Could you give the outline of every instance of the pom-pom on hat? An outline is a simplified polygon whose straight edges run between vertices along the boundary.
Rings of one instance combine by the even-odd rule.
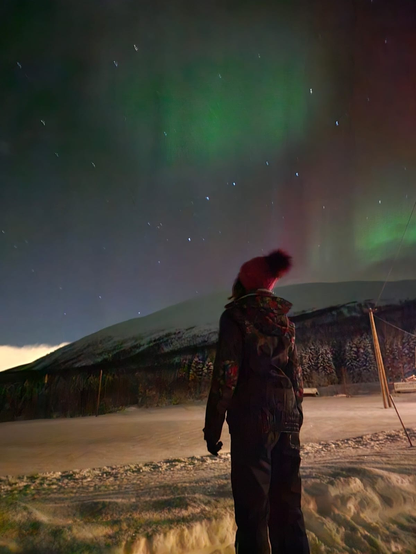
[[[248,291],[260,289],[267,289],[272,290],[278,279],[288,272],[292,266],[292,258],[284,251],[279,249],[266,256],[253,258],[242,265],[239,273],[238,278],[244,288]]]

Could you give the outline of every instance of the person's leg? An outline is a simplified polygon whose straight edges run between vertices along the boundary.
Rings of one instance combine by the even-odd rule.
[[[236,554],[270,554],[270,545],[268,535],[269,502],[268,498],[271,473],[271,448],[263,444],[260,436],[257,441],[246,437],[239,437],[231,435],[231,479],[235,508],[235,516],[237,527],[236,540],[235,544]]]
[[[269,497],[270,501],[269,533],[272,550],[272,554],[310,554],[309,546],[301,506],[300,448],[298,435],[292,435],[292,440],[290,434],[282,434],[279,441],[273,449],[271,455],[271,480]]]

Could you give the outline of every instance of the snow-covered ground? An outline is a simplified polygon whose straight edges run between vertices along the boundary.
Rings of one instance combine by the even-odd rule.
[[[121,554],[233,554],[234,531],[233,508],[229,474],[230,462],[229,453],[216,458],[208,456],[173,459],[163,462],[107,467],[101,469],[50,473],[23,478],[0,478],[0,549],[1,553],[26,552],[33,554],[95,553]],[[303,507],[312,554],[390,554],[394,552],[413,554],[416,550],[416,457],[414,451],[406,446],[402,432],[390,431],[339,441],[307,444],[303,450]],[[412,429],[411,436],[416,440],[416,432]]]
[[[205,403],[149,409],[129,408],[123,412],[96,417],[10,422],[0,424],[0,475],[11,475],[80,469],[112,465],[119,465],[163,460],[168,457],[179,457],[200,456],[206,454],[205,445],[202,439]],[[305,421],[301,436],[303,443],[338,440],[381,431],[398,429],[400,424],[393,409],[384,410],[380,396],[373,396],[304,398]],[[410,427],[416,427],[416,395],[410,394],[396,397],[396,401],[405,424]],[[226,424],[223,431],[224,452],[229,451],[229,436]]]
[[[90,418],[26,421],[0,424],[0,553],[59,554],[63,553],[148,554],[232,554],[234,536],[233,506],[229,478],[230,462],[226,429],[224,450],[218,459],[206,454],[201,432],[204,412],[203,403],[158,409],[130,409],[123,413]],[[304,511],[313,554],[390,554],[394,552],[413,554],[416,550],[416,450],[409,448],[393,409],[385,410],[378,395],[357,397],[306,398],[303,455]],[[416,444],[416,394],[395,397],[399,410]]]

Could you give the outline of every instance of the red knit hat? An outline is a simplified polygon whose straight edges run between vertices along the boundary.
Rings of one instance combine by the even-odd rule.
[[[238,278],[245,289],[248,291],[259,289],[267,289],[272,290],[278,279],[287,272],[289,271],[292,265],[292,258],[285,252],[279,249],[270,253],[268,256],[257,257],[250,260],[243,264],[239,273]]]

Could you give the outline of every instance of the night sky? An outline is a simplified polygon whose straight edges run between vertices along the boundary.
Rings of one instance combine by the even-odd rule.
[[[414,0],[363,0],[227,1],[90,0],[4,1],[0,9],[0,343],[14,345],[71,341],[119,321],[141,316],[183,300],[218,290],[229,290],[242,261],[281,246],[293,254],[295,267],[284,283],[385,279],[416,198],[416,8]],[[416,277],[416,216],[408,230],[391,279]]]

